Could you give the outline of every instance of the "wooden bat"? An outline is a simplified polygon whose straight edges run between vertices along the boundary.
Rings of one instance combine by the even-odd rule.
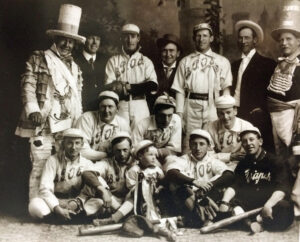
[[[100,226],[93,226],[95,225],[87,226],[82,226],[78,228],[80,237],[81,236],[92,235],[102,234],[101,233],[113,232],[121,229],[123,224],[122,223],[118,223],[116,224],[112,224]],[[160,222],[160,220],[154,220],[150,222],[153,224],[159,224]]]
[[[234,223],[238,221],[242,220],[251,216],[257,214],[261,211],[262,207],[260,208],[254,209],[247,212],[242,213],[225,219],[221,220],[210,225],[204,227],[200,229],[200,232],[204,234],[226,226]]]

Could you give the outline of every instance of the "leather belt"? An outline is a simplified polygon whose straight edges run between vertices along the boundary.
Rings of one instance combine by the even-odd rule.
[[[145,99],[145,95],[132,95],[132,100],[141,100]],[[129,101],[129,96],[130,95],[126,96],[123,100],[125,101]]]
[[[208,94],[206,93],[189,93],[189,96],[188,93],[186,93],[186,98],[191,99],[196,99],[203,100],[207,101],[208,99]]]

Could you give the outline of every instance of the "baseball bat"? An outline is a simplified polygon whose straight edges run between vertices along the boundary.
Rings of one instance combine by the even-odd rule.
[[[251,216],[257,214],[261,211],[262,207],[260,208],[254,209],[237,215],[221,220],[210,225],[204,227],[200,229],[200,232],[204,234],[226,226],[234,223],[238,221],[242,220]]]

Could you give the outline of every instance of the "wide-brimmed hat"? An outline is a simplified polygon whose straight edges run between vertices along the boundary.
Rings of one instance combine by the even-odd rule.
[[[68,4],[62,4],[60,8],[58,21],[57,28],[58,29],[51,29],[46,31],[46,34],[52,37],[55,36],[61,36],[71,38],[76,40],[77,41],[84,43],[86,39],[85,37],[78,35],[78,33],[80,21],[82,11],[80,7],[74,5]]]
[[[238,32],[241,28],[246,27],[251,28],[256,33],[258,41],[258,44],[263,42],[264,38],[264,34],[262,29],[259,25],[254,22],[250,20],[239,20],[235,25],[235,31]]]
[[[284,32],[289,32],[293,34],[297,37],[300,37],[300,1],[293,0],[284,5],[283,8],[279,18],[279,26],[274,29],[271,33],[272,38],[277,41],[279,37],[280,34]]]
[[[179,50],[181,50],[182,49],[180,43],[179,39],[176,35],[172,34],[166,34],[164,35],[163,36],[163,37],[158,39],[156,43],[159,49],[165,46],[169,43],[172,43],[176,45]]]

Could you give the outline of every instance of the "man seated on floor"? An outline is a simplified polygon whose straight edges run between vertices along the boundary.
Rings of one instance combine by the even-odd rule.
[[[138,122],[134,127],[132,133],[132,137],[134,145],[136,145],[143,140],[147,139],[152,141],[154,145],[158,150],[158,158],[161,163],[163,163],[166,156],[173,154],[180,153],[181,151],[181,135],[182,131],[181,120],[179,116],[174,113],[176,108],[175,99],[168,95],[162,95],[157,98],[154,104],[154,114]]]
[[[130,128],[128,122],[123,118],[117,115],[118,109],[119,98],[117,94],[111,91],[104,91],[99,94],[99,111],[90,111],[86,112],[79,118],[77,122],[76,127],[82,130],[87,140],[82,151],[82,155],[88,159],[95,162],[101,160],[107,156],[108,149],[112,138],[118,131],[123,131],[130,132]]]
[[[208,124],[207,130],[210,134],[213,140],[215,145],[214,149],[216,153],[215,157],[227,163],[227,167],[228,165],[233,171],[240,159],[244,159],[245,153],[241,145],[240,139],[239,135],[242,130],[253,127],[253,125],[247,121],[236,117],[237,113],[237,109],[235,105],[235,100],[232,96],[228,95],[224,95],[215,99],[215,103],[217,110],[218,119]]]
[[[113,223],[117,223],[125,216],[131,212],[133,208],[133,203],[126,200],[126,196],[129,191],[126,186],[126,181],[125,176],[130,168],[135,164],[134,160],[131,155],[132,143],[130,135],[126,132],[119,132],[111,139],[112,153],[110,157],[102,161],[96,163],[92,171],[85,171],[82,176],[85,184],[77,200],[78,208],[83,209],[88,216],[96,216],[102,218],[93,220],[95,225],[103,225]],[[103,218],[106,216],[110,216],[107,218]]]
[[[258,232],[264,229],[271,230],[284,230],[292,224],[294,217],[293,205],[290,199],[290,187],[288,175],[284,162],[272,154],[265,151],[262,147],[262,140],[260,131],[255,127],[244,130],[240,135],[242,143],[242,145],[246,153],[245,157],[237,166],[235,170],[235,181],[225,192],[219,208],[220,212],[227,212],[232,207],[240,206],[245,211],[251,210],[256,208],[263,207],[260,213],[254,222],[250,224],[252,232]]]
[[[46,161],[41,177],[39,192],[38,197],[32,199],[29,204],[29,213],[32,217],[42,219],[49,215],[54,214],[64,220],[70,220],[75,213],[71,208],[69,202],[71,201],[79,194],[82,182],[81,177],[82,172],[86,169],[88,169],[93,166],[93,163],[80,155],[80,151],[83,146],[83,142],[84,136],[81,130],[71,128],[63,132],[63,140],[60,149],[57,154],[53,155]]]
[[[199,129],[196,129],[191,132],[189,143],[191,152],[180,157],[172,156],[168,156],[163,170],[166,172],[166,178],[170,183],[170,190],[172,191],[174,204],[177,211],[182,210],[181,212],[185,217],[185,224],[188,226],[201,226],[208,223],[214,219],[217,215],[218,207],[215,202],[222,198],[222,189],[229,186],[233,179],[233,172],[229,170],[225,163],[209,155],[208,151],[211,145],[211,137],[207,131]]]

